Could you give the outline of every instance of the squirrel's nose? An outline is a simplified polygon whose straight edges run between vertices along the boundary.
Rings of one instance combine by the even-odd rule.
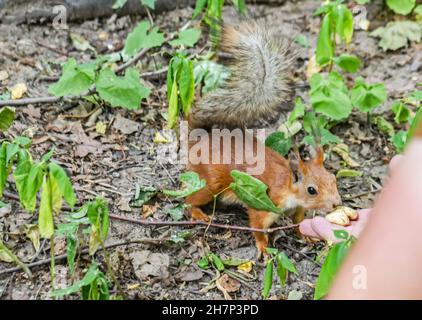
[[[334,202],[333,203],[333,208],[335,208],[342,205],[342,200],[340,196],[341,195],[337,195]]]

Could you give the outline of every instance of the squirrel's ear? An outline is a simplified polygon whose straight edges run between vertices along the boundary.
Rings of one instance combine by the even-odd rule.
[[[303,162],[298,152],[296,151],[295,151],[290,153],[288,159],[290,168],[295,177],[295,181],[301,180],[302,179],[302,175],[304,174],[306,170],[306,166]]]
[[[320,146],[319,145],[316,149],[312,147],[311,150],[311,155],[313,159],[314,163],[318,164],[319,165],[323,165],[324,159],[324,152],[322,147]]]

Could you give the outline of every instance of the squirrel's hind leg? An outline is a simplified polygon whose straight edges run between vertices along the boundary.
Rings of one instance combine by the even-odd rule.
[[[278,218],[278,216],[272,213],[265,211],[261,211],[250,208],[248,208],[249,221],[250,227],[255,228],[264,229],[268,229]],[[257,258],[259,259],[263,257],[266,258],[267,254],[265,250],[268,246],[269,238],[267,234],[260,232],[254,232],[256,242],[257,252]]]
[[[205,205],[212,201],[213,197],[211,193],[206,189],[202,189],[186,198],[186,203],[191,206],[188,210],[192,219],[195,220],[203,220],[201,221],[209,222],[210,220],[209,216],[204,213],[202,209],[200,209],[200,207]]]

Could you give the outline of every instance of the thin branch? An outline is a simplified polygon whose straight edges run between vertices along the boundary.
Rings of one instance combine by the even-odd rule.
[[[0,100],[0,107],[7,106],[18,106],[31,104],[50,103],[61,101],[62,97],[46,96],[43,97],[31,98],[30,98],[14,100]]]
[[[290,229],[298,227],[298,224],[295,224],[284,226],[267,229],[263,229],[248,227],[233,225],[220,224],[214,223],[210,223],[203,221],[168,221],[146,220],[136,219],[113,214],[109,214],[110,218],[123,221],[142,225],[165,226],[199,226],[216,228],[234,230],[252,232],[261,232],[265,234],[273,233],[277,231]]]

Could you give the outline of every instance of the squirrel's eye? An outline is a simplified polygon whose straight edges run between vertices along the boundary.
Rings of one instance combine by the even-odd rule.
[[[317,191],[314,187],[310,186],[307,190],[309,194],[313,196],[317,195]]]

